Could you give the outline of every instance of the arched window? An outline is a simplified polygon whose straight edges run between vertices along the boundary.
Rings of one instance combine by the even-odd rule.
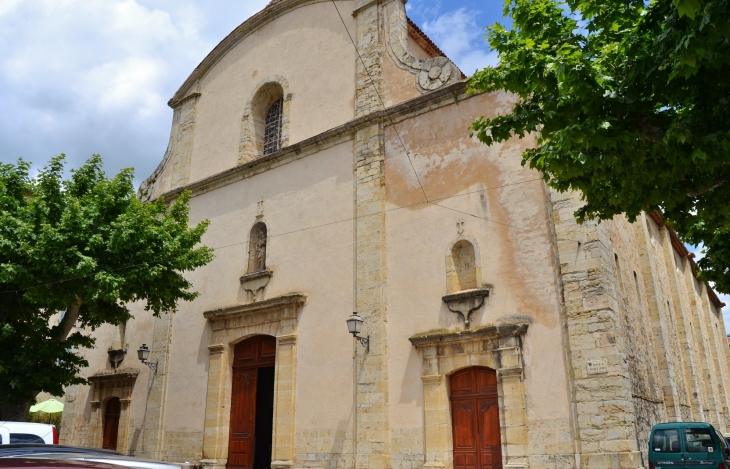
[[[246,104],[243,115],[239,148],[239,163],[243,164],[276,152],[287,146],[289,141],[289,108],[292,97],[286,78],[279,76],[271,76],[260,82]]]
[[[266,155],[278,151],[281,147],[281,137],[283,110],[283,99],[280,98],[272,104],[267,113],[265,123],[264,150],[264,155]]]
[[[265,224],[262,221],[254,225],[250,232],[249,249],[248,274],[266,270],[267,229]]]

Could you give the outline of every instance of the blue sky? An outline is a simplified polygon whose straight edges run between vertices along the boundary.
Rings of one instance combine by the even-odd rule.
[[[138,182],[152,173],[162,157],[168,142],[172,113],[166,103],[195,67],[215,45],[237,26],[266,5],[268,0],[0,0],[0,110],[0,162],[13,162],[20,156],[40,167],[52,156],[63,152],[67,154],[70,166],[77,166],[95,152],[103,155],[108,173],[115,173],[122,167],[135,167]],[[502,0],[408,0],[407,13],[467,75],[497,61],[483,37],[486,26],[497,21],[510,25],[502,16]],[[725,307],[724,313],[730,316],[730,307]]]
[[[409,0],[406,6],[409,17],[425,31],[432,39],[467,75],[471,75],[476,70],[488,65],[496,64],[497,60],[496,54],[490,51],[484,36],[486,26],[499,22],[506,26],[510,25],[511,21],[503,16],[503,2],[499,0]]]

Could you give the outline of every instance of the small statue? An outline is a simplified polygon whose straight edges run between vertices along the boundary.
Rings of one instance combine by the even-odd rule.
[[[256,266],[256,271],[261,271],[265,270],[266,266],[266,241],[267,243],[266,237],[262,236],[258,241],[255,246]]]

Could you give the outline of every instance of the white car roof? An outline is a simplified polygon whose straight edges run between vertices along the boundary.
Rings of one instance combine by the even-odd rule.
[[[15,432],[19,432],[23,430],[34,432],[39,430],[50,429],[54,426],[51,424],[36,423],[26,422],[17,422],[5,421],[0,423],[0,427],[4,427]]]

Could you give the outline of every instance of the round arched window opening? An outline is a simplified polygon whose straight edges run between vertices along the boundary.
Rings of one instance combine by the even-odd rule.
[[[283,99],[281,98],[272,104],[267,113],[265,121],[264,146],[264,156],[275,152],[281,149],[281,141],[283,114]]]

